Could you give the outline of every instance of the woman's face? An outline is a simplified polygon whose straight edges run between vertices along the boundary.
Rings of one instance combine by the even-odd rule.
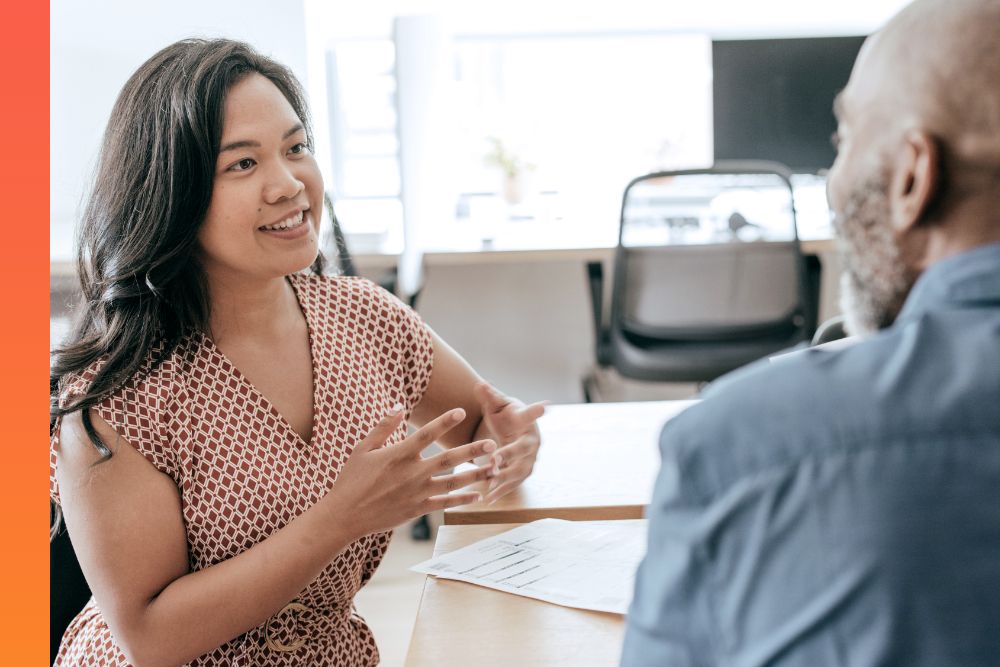
[[[264,278],[281,277],[308,267],[316,258],[323,197],[322,177],[309,146],[303,125],[290,104],[276,86],[264,76],[254,73],[243,78],[228,91],[225,104],[223,130],[210,205],[198,237],[202,261],[209,277]]]

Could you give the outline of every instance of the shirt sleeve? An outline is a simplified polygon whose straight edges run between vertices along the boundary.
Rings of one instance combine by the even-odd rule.
[[[653,498],[648,510],[649,528],[647,552],[637,572],[634,597],[628,615],[621,664],[625,667],[666,666],[684,667],[713,664],[713,613],[711,607],[711,571],[708,556],[706,525],[707,504],[688,488],[680,470],[669,422],[661,437],[662,464],[657,479]]]
[[[381,340],[381,354],[384,364],[386,383],[396,395],[396,399],[403,405],[405,417],[409,419],[411,412],[421,400],[429,384],[433,368],[433,344],[429,328],[415,311],[389,292],[365,279],[363,283],[367,289],[373,291],[381,305],[382,315],[378,323],[379,336]]]
[[[404,394],[407,418],[423,397],[429,384],[433,368],[433,344],[429,329],[417,313],[410,307],[398,302],[398,318],[400,334],[399,342],[403,359]]]
[[[95,412],[120,436],[124,439],[157,469],[179,483],[179,470],[176,457],[169,443],[164,423],[165,405],[172,393],[160,368],[149,374],[137,376],[124,387],[110,394],[94,407]],[[50,497],[57,505],[60,501],[56,473],[61,423],[60,418],[56,423],[50,436]],[[60,397],[60,406],[69,405],[84,393],[93,375],[93,369],[69,380]]]

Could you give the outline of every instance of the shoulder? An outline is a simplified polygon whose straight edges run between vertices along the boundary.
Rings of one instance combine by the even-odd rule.
[[[126,414],[141,414],[146,417],[159,419],[160,415],[182,394],[187,377],[197,371],[197,352],[203,344],[203,337],[199,334],[191,334],[181,338],[177,344],[168,350],[162,342],[155,345],[147,352],[142,362],[132,375],[104,394],[97,406],[101,411]],[[60,405],[64,407],[78,400],[88,392],[101,371],[107,367],[108,358],[103,356],[78,372],[69,374],[61,381]]]
[[[384,309],[394,309],[407,308],[398,298],[369,279],[358,276],[324,275],[300,273],[290,275],[289,278],[301,298],[317,306],[362,307],[366,306]]]
[[[149,351],[139,369],[123,382],[99,396],[92,408],[93,425],[101,441],[115,454],[124,453],[129,459],[134,448],[160,471],[176,479],[178,474],[168,423],[176,402],[183,399],[185,378],[204,372],[199,366],[200,360],[196,353],[203,343],[203,335],[185,336],[171,351],[159,344]],[[55,502],[61,502],[57,473],[58,469],[84,471],[86,467],[103,458],[85,433],[80,410],[58,418],[50,431],[50,495]],[[76,404],[94,389],[93,383],[108,363],[106,356],[95,361],[80,371],[69,374],[62,379],[59,403],[63,409]],[[132,446],[124,449],[119,447],[119,436]]]
[[[901,441],[924,442],[930,439],[949,439],[958,430],[985,434],[1000,428],[1000,418],[984,406],[1000,401],[1000,370],[988,370],[962,339],[936,318],[932,317],[890,328],[867,341],[839,351],[806,350],[785,360],[758,362],[718,380],[704,393],[704,400],[667,424],[661,438],[661,450],[675,461],[700,494],[712,495],[743,477],[810,458],[849,453]]]
[[[320,315],[323,322],[342,322],[372,337],[394,340],[401,334],[408,338],[415,336],[422,337],[426,327],[418,314],[394,295],[367,278],[352,276],[337,276],[306,274],[295,274],[289,277],[307,311]]]

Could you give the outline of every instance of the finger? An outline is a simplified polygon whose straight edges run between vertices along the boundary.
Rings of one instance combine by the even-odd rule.
[[[501,484],[492,490],[491,489],[483,499],[483,502],[487,504],[492,504],[504,496],[516,489],[524,479],[512,479]]]
[[[532,404],[522,409],[520,413],[521,418],[531,422],[534,422],[544,415],[547,404],[548,403],[544,401]]]
[[[477,482],[485,481],[489,476],[491,472],[491,468],[487,467],[482,467],[471,470],[453,474],[434,477],[431,480],[431,492],[437,494],[443,494],[452,492],[470,485]]]
[[[400,424],[403,418],[403,406],[397,403],[378,423],[358,445],[354,450],[368,451],[376,449],[384,445],[387,440]]]
[[[493,458],[493,467],[491,471],[491,477],[495,477],[500,474],[504,459],[503,454],[496,454]]]
[[[427,499],[423,504],[425,514],[449,508],[480,501],[482,498],[481,494],[474,492],[463,492],[454,494],[433,496]]]
[[[490,492],[508,482],[520,483],[529,477],[533,471],[534,463],[528,459],[522,459],[513,463],[508,467],[504,468],[497,474],[491,476],[487,491]]]
[[[419,454],[428,446],[465,419],[465,410],[457,408],[446,412],[429,422],[402,441],[409,452]]]
[[[538,449],[538,442],[537,438],[531,437],[523,437],[514,441],[514,442],[499,449],[494,456],[495,459],[498,455],[506,462],[508,466],[513,464],[519,460],[528,457],[534,457]]]
[[[425,464],[436,470],[447,470],[452,469],[465,462],[482,455],[488,455],[497,450],[497,444],[492,440],[483,440],[460,446],[430,457],[425,460]]]

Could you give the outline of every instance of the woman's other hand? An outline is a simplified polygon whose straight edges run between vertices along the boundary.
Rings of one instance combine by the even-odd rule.
[[[536,422],[545,412],[545,402],[525,406],[515,399],[505,396],[487,382],[478,382],[474,388],[474,393],[481,407],[483,418],[482,424],[490,436],[500,445],[491,457],[494,475],[491,480],[484,501],[490,504],[515,489],[531,474],[539,451],[541,440]],[[485,433],[481,427],[477,435]]]

